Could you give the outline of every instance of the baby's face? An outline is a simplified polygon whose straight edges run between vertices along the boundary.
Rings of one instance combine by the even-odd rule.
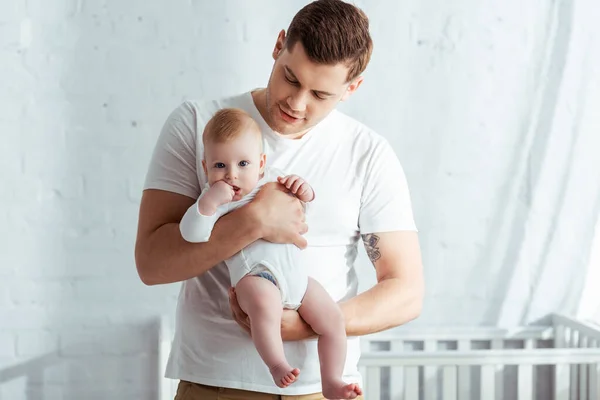
[[[239,200],[254,189],[264,169],[265,161],[265,156],[262,152],[261,139],[255,132],[249,131],[241,134],[236,138],[224,143],[207,143],[205,150],[205,158],[203,161],[203,165],[208,178],[209,185],[213,185],[216,181],[223,181],[230,185],[234,190],[235,194],[233,201]]]

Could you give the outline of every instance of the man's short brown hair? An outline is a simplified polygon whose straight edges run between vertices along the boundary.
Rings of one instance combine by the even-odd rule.
[[[358,7],[340,0],[317,0],[302,8],[294,17],[288,29],[285,45],[287,50],[291,51],[297,42],[301,42],[307,55],[312,61],[320,64],[331,65],[342,63],[348,66],[349,70],[347,80],[348,82],[359,76],[366,68],[371,56],[373,46],[369,31],[369,20],[365,13]]]
[[[257,137],[261,139],[261,132],[257,123],[249,114],[242,110],[237,108],[225,108],[216,112],[206,125],[203,132],[203,143],[206,148],[207,143],[223,143],[236,138],[242,133],[251,130],[257,133]]]

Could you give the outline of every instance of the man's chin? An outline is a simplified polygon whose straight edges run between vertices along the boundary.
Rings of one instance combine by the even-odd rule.
[[[284,122],[283,123],[279,123],[275,126],[273,130],[278,134],[285,137],[286,136],[292,136],[297,135],[305,130],[306,130],[303,123],[302,126],[301,126],[294,124],[288,124]]]

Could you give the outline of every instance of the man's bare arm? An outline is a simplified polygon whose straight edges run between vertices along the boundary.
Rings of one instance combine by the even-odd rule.
[[[378,283],[370,289],[351,299],[340,304],[346,319],[346,329],[348,336],[358,336],[377,332],[407,323],[420,315],[424,294],[424,284],[421,254],[417,233],[409,231],[397,231],[395,232],[375,233],[362,235],[367,253],[376,270]]]
[[[421,256],[417,233],[408,231],[398,231],[363,235],[363,241],[368,255],[376,270],[378,283],[367,291],[340,304],[346,321],[346,332],[348,336],[359,336],[377,332],[401,325],[414,319],[420,315],[424,293],[424,288]],[[297,311],[285,310],[282,317],[282,339],[288,341],[294,341],[317,337],[312,328],[300,316]],[[242,324],[243,318],[239,317],[237,322]],[[239,309],[238,305],[233,305]]]
[[[186,196],[162,190],[145,190],[142,196],[135,252],[136,266],[141,280],[148,285],[171,283],[185,280],[200,275],[253,242],[261,238],[276,243],[291,243],[301,248],[306,247],[306,240],[300,235],[307,231],[301,204],[296,198],[288,195],[284,187],[277,183],[266,183],[251,203],[219,218],[212,231],[210,239],[207,243],[189,243],[182,238],[179,227],[182,217],[195,200]]]
[[[253,215],[247,208],[243,207],[220,218],[215,225],[208,243],[191,243],[184,240],[180,235],[179,224],[182,217],[195,200],[186,196],[162,190],[145,190],[142,196],[135,252],[136,266],[141,280],[148,285],[171,283],[185,280],[200,275],[220,262],[230,257],[243,248],[261,237],[260,227],[253,219]]]

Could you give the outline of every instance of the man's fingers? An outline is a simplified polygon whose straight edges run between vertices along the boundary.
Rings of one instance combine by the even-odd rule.
[[[245,315],[243,311],[239,305],[235,292],[234,288],[230,288],[229,291],[229,299],[230,307],[234,316],[235,319],[240,321],[244,319],[242,316]]]
[[[304,222],[303,222],[300,227],[300,231],[299,234],[302,235],[307,233],[308,231],[308,225]]]
[[[249,318],[245,312],[241,308],[238,303],[236,294],[234,288],[229,288],[229,300],[231,312],[234,319],[238,324],[243,329],[249,334],[251,334],[251,331]]]
[[[234,289],[230,287],[229,292],[229,300],[230,308],[235,319],[236,318],[237,320],[237,306],[238,308],[237,300]]]
[[[302,236],[298,234],[294,240],[294,244],[300,249],[304,249],[307,247],[307,243],[306,239]]]

